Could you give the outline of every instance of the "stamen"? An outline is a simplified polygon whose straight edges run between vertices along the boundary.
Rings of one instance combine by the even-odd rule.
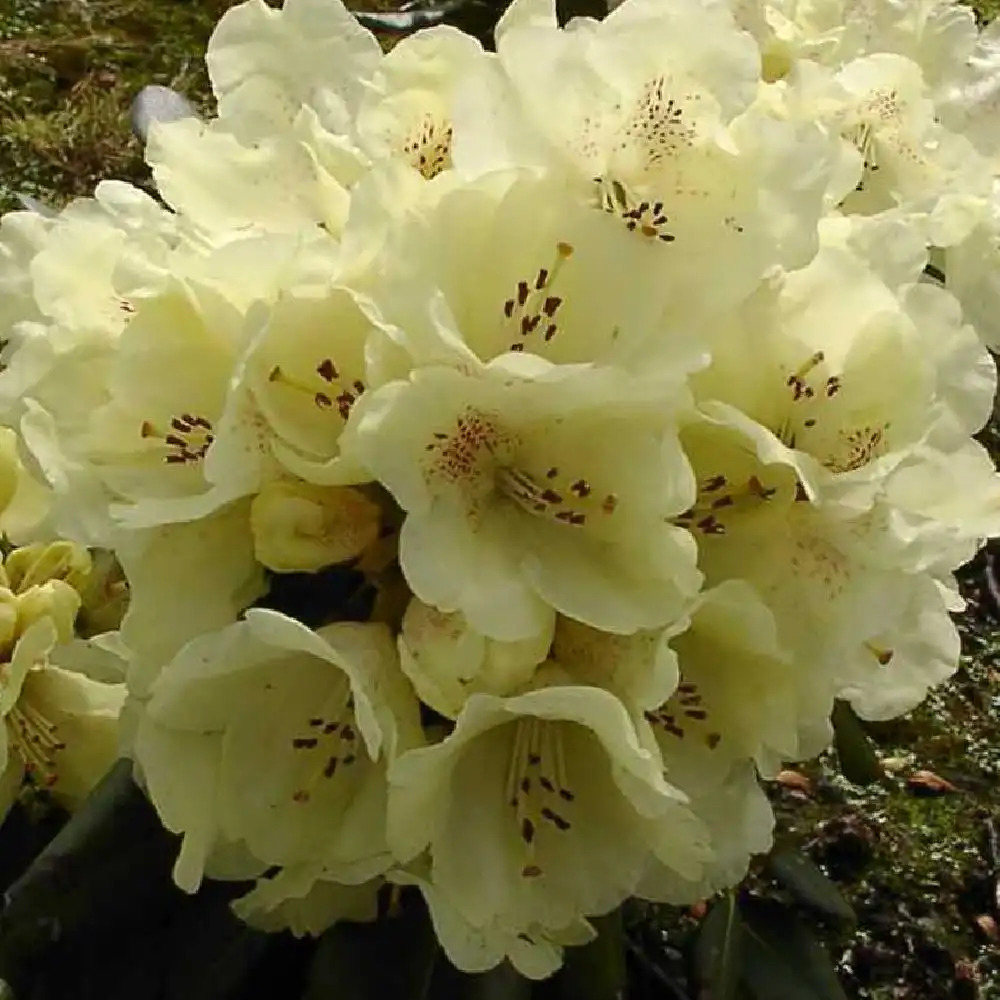
[[[517,282],[515,294],[504,302],[503,309],[506,330],[514,338],[507,349],[514,351],[524,351],[526,339],[532,336],[537,330],[541,330],[543,342],[550,342],[559,332],[557,314],[564,300],[557,295],[551,294],[563,265],[573,254],[573,246],[560,241],[556,246],[556,254],[553,262],[548,266],[540,267],[532,279],[522,279]]]
[[[597,206],[604,211],[620,218],[630,232],[635,232],[648,239],[655,239],[664,243],[673,243],[676,238],[669,228],[670,221],[662,201],[651,202],[631,194],[621,182],[614,178],[597,178]]]
[[[49,789],[57,783],[56,755],[65,749],[65,744],[57,737],[57,727],[23,697],[9,712],[6,719],[12,747],[21,758],[30,781]]]
[[[290,745],[295,752],[307,754],[314,763],[307,771],[305,781],[292,792],[292,801],[301,804],[308,803],[318,782],[322,780],[331,780],[344,768],[350,767],[357,759],[357,744],[359,736],[354,726],[354,703],[348,680],[344,679],[329,696],[317,714],[306,719],[307,733],[291,738]]]
[[[522,878],[537,878],[544,873],[536,855],[539,834],[543,827],[564,834],[572,829],[574,823],[568,811],[577,797],[567,781],[565,755],[558,723],[532,718],[524,718],[514,723],[515,730],[511,744],[506,786],[507,800],[513,810],[517,831],[524,846],[525,858],[521,871]]]
[[[140,428],[140,436],[145,439],[158,439],[167,448],[163,460],[166,464],[192,464],[202,460],[214,441],[213,424],[206,417],[185,413],[178,416],[171,417],[166,430],[159,428],[149,420],[142,421]]]
[[[889,664],[894,656],[894,650],[887,648],[882,648],[866,641],[863,645],[875,658],[881,667]]]
[[[702,725],[709,721],[711,713],[704,705],[703,698],[696,684],[689,681],[685,681],[679,685],[670,699],[657,709],[646,713],[647,720],[655,727],[678,739],[684,739],[691,726],[696,726],[695,734],[701,733],[701,738],[708,749],[713,750],[721,743],[721,736],[715,729],[702,733]]]
[[[777,488],[765,486],[757,475],[750,475],[744,483],[731,482],[724,474],[713,474],[701,481],[698,486],[698,493],[695,505],[673,519],[673,523],[689,530],[696,530],[705,535],[725,535],[727,528],[723,516],[728,519],[731,514],[745,512],[771,500],[777,492]]]
[[[359,380],[347,381],[332,359],[325,358],[315,368],[316,373],[331,389],[317,391],[304,382],[287,374],[279,365],[275,365],[269,373],[267,381],[284,385],[310,397],[319,410],[335,409],[343,420],[347,421],[351,409],[359,396],[365,391],[365,384]]]
[[[585,525],[588,519],[588,513],[579,506],[568,504],[565,494],[549,485],[543,486],[535,482],[528,473],[516,468],[501,468],[497,475],[497,485],[500,491],[529,513],[546,516],[566,525],[577,527]],[[582,493],[571,486],[566,492],[573,493],[582,503],[586,503],[590,491]],[[604,513],[612,513],[599,508]]]

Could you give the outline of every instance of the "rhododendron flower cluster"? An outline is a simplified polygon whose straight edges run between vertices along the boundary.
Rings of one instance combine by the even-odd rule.
[[[386,52],[337,0],[247,0],[221,18],[206,53],[218,114],[152,124],[146,153],[161,201],[116,181],[51,216],[13,212],[0,225],[0,409],[12,478],[3,529],[17,545],[61,544],[117,566],[129,599],[68,645],[76,671],[126,682],[119,738],[164,825],[181,836],[174,878],[190,892],[205,878],[257,880],[234,908],[254,926],[316,935],[338,920],[374,919],[380,892],[420,891],[451,961],[473,972],[509,959],[525,976],[544,978],[594,933],[590,921],[632,897],[687,904],[740,881],[752,856],[769,848],[774,820],[760,782],[827,746],[837,699],[871,720],[907,712],[958,666],[959,640],[949,614],[962,605],[952,575],[1000,525],[1000,478],[974,435],[991,415],[997,373],[987,346],[1000,343],[999,40],[965,9],[943,0],[625,0],[605,17],[558,24],[553,0],[515,0],[497,26],[495,52],[449,26],[420,30]],[[5,581],[12,661],[0,675],[0,707],[13,747],[33,688],[43,693],[49,652],[77,614],[81,587]]]

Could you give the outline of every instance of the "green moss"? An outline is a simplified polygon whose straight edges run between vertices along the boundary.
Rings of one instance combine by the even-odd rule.
[[[103,176],[142,181],[147,177],[138,144],[129,135],[128,110],[134,94],[146,83],[168,84],[203,102],[209,95],[201,54],[213,25],[229,4],[226,0],[61,0],[0,0],[0,211],[13,207],[15,193],[22,192],[59,204],[76,195],[88,193]]]

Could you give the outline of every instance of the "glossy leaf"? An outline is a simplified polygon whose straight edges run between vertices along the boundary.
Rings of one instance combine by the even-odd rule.
[[[510,964],[504,963],[484,973],[470,974],[459,971],[442,955],[432,981],[431,989],[428,994],[429,1000],[530,1000],[533,995],[533,983],[519,974]]]
[[[740,903],[744,930],[742,972],[742,981],[754,1000],[848,1000],[825,949],[790,908],[773,900],[749,899]]]
[[[564,25],[574,17],[588,17],[596,19],[601,19],[608,13],[608,8],[606,0],[557,0],[557,14],[560,25]]]
[[[702,922],[694,946],[694,972],[703,994],[712,1000],[735,1000],[743,962],[744,942],[744,929],[734,893],[720,897],[711,907]]]
[[[853,783],[859,785],[869,785],[883,780],[885,775],[874,747],[861,722],[849,704],[844,701],[836,701],[832,716],[835,738],[835,745],[842,773]]]
[[[404,35],[423,28],[435,26],[444,22],[447,13],[440,9],[433,10],[415,9],[408,11],[369,12],[361,11],[354,12],[357,20],[371,31],[395,35]]]
[[[124,760],[117,762],[69,821],[4,895],[4,907],[0,919],[0,978],[6,979],[18,994],[22,983],[33,978],[32,967],[42,960],[56,941],[74,942],[114,934],[116,929],[133,923],[137,913],[141,915],[155,909],[154,903],[170,899],[177,893],[170,876],[177,841],[164,830],[151,805],[132,780],[132,762]]]
[[[402,10],[381,12],[354,11],[359,22],[372,31],[392,35],[405,35],[421,29],[439,24],[449,24],[477,37],[487,48],[492,45],[493,29],[507,5],[496,0],[442,0],[436,2],[407,4]]]
[[[623,1000],[626,986],[624,934],[620,909],[610,914],[590,921],[597,931],[597,937],[587,945],[567,948],[564,953],[564,964],[554,982],[555,994],[564,1000]]]
[[[800,850],[789,848],[771,853],[767,863],[767,873],[778,883],[790,892],[797,901],[824,915],[843,921],[853,921],[856,915],[837,887],[821,869],[806,855]]]
[[[303,1000],[429,1000],[431,979],[440,950],[425,905],[416,893],[406,893],[397,914],[383,917],[371,924],[340,923],[333,926],[320,938],[309,972]]]

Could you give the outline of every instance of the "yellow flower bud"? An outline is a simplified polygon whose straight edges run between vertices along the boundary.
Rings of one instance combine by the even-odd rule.
[[[22,633],[32,624],[42,618],[50,618],[54,623],[60,642],[69,642],[74,636],[74,628],[75,620],[81,604],[80,596],[74,588],[62,580],[49,580],[44,583],[30,588],[17,596],[18,632]]]
[[[251,505],[251,522],[257,559],[265,566],[278,572],[311,572],[356,557],[378,537],[380,514],[378,506],[358,491],[348,487],[323,487],[299,481],[276,481],[265,485]]]
[[[75,589],[80,590],[84,587],[92,569],[92,560],[87,550],[76,544],[68,541],[57,541],[49,543],[37,543],[15,549],[5,560],[4,566],[10,587],[19,594],[51,580],[62,580]]]

